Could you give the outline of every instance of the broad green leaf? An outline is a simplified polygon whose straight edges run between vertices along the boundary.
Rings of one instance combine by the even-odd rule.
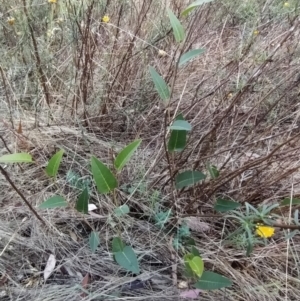
[[[99,245],[100,241],[99,234],[98,232],[92,231],[89,237],[89,245],[92,252],[94,253]]]
[[[185,120],[175,120],[171,126],[169,128],[172,130],[189,131],[191,131],[192,127],[191,127],[190,123]]]
[[[168,101],[170,97],[170,89],[164,80],[157,72],[154,68],[150,66],[149,68],[150,74],[154,83],[156,89],[161,99],[166,103],[167,99]]]
[[[28,163],[32,162],[32,158],[30,154],[26,153],[15,153],[13,154],[7,154],[0,157],[0,163]]]
[[[180,42],[184,40],[185,36],[185,34],[184,29],[182,25],[178,19],[170,9],[167,9],[170,21],[173,31],[173,32],[176,42]]]
[[[46,167],[46,172],[48,176],[52,177],[56,177],[61,161],[62,157],[64,153],[64,150],[59,150],[57,153],[52,156],[48,163]]]
[[[218,198],[216,204],[214,206],[214,210],[220,212],[225,212],[236,209],[237,208],[241,206],[241,204],[233,201],[222,199]]]
[[[196,184],[197,183],[200,181],[205,179],[206,177],[202,172],[196,171],[186,171],[177,175],[175,179],[176,187],[178,189],[179,189]]]
[[[211,290],[220,289],[226,287],[228,287],[232,285],[232,281],[229,279],[225,277],[220,275],[220,274],[209,271],[204,271],[200,279],[196,282],[194,286],[197,288],[204,290]]]
[[[191,252],[194,256],[196,256],[200,257],[200,253],[199,253],[198,249],[197,249],[193,246],[192,245]]]
[[[128,161],[129,161],[133,154],[140,144],[142,140],[140,139],[134,141],[127,146],[120,152],[116,158],[114,163],[117,170],[120,171]]]
[[[300,203],[300,199],[296,198],[291,198],[293,199],[287,198],[285,198],[285,199],[281,201],[280,206],[286,206],[295,205],[299,205]]]
[[[185,148],[186,144],[186,140],[187,132],[184,130],[171,130],[171,132],[168,144],[168,151],[172,152],[175,151],[181,151]],[[184,115],[180,114],[176,117],[176,120],[184,120],[183,116]]]
[[[118,184],[116,179],[114,175],[112,173],[109,168],[108,168],[100,161],[95,157],[93,156],[91,159],[91,166],[93,177],[95,181],[97,188],[100,193],[107,193],[111,191],[116,188]]]
[[[116,237],[114,237],[112,241],[112,249],[113,253],[122,252],[126,245],[125,245],[121,239],[122,238]]]
[[[68,206],[68,204],[63,197],[59,196],[60,195],[56,195],[51,197],[41,204],[39,206],[40,209],[51,209],[55,208],[64,207]]]
[[[189,264],[194,273],[200,278],[204,270],[204,263],[202,259],[198,256],[194,256],[191,260],[188,261]]]
[[[125,204],[121,206],[120,206],[114,210],[115,215],[118,217],[120,217],[129,213],[130,211],[129,207],[127,207],[129,206]]]
[[[205,3],[211,2],[214,0],[199,0],[197,1],[196,1],[191,4],[182,12],[182,16],[186,16],[189,12],[201,5]]]
[[[182,66],[197,56],[205,52],[205,49],[196,49],[189,51],[185,53],[180,57],[178,66],[180,67]]]
[[[219,171],[216,166],[208,164],[207,163],[207,167],[209,172],[212,179],[214,179],[218,178],[220,173],[219,172]]]
[[[132,272],[136,274],[139,274],[140,272],[139,266],[136,255],[133,250],[132,247],[128,246],[125,246],[123,250],[124,251],[121,251],[114,253],[114,257],[117,263],[121,266],[127,270]]]
[[[79,196],[77,201],[76,204],[76,209],[77,211],[82,212],[86,214],[88,213],[88,205],[89,195],[88,190],[86,187]]]

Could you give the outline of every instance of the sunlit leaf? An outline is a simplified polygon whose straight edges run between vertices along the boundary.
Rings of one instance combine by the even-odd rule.
[[[7,154],[0,157],[0,163],[28,163],[32,162],[32,158],[30,154],[26,153],[15,153],[13,154]]]
[[[237,208],[241,206],[241,204],[233,201],[224,199],[218,198],[216,204],[214,206],[214,210],[218,211],[219,212],[225,212],[236,209]]]
[[[185,53],[180,57],[178,66],[180,67],[182,66],[197,56],[205,52],[205,49],[196,49],[189,51]]]
[[[197,1],[196,1],[192,3],[182,12],[182,16],[185,16],[194,9],[201,5],[205,3],[211,2],[214,0],[199,0]]]
[[[196,282],[194,286],[199,289],[204,290],[212,290],[224,288],[224,287],[228,287],[232,285],[232,281],[229,279],[216,273],[209,271],[204,271],[200,279]]]
[[[51,209],[55,208],[64,207],[68,206],[68,204],[63,197],[59,196],[60,195],[56,195],[51,197],[44,202],[39,205],[39,208],[42,209]]]
[[[191,171],[186,171],[181,173],[177,175],[175,179],[176,187],[177,189],[181,189],[188,186],[191,186],[205,179],[206,177],[203,173],[198,171],[194,171],[190,170]]]
[[[114,175],[112,173],[109,168],[108,168],[100,161],[95,157],[91,157],[91,166],[93,177],[95,181],[97,188],[100,193],[107,193],[111,191],[116,188],[118,184],[116,179]]]
[[[157,72],[154,68],[150,66],[149,68],[150,74],[154,83],[156,89],[161,99],[166,103],[167,99],[168,101],[170,97],[170,89],[164,80]]]
[[[59,150],[57,153],[52,156],[48,163],[46,167],[46,172],[48,176],[52,177],[56,177],[64,152],[64,150]]]
[[[124,166],[130,159],[140,144],[142,140],[140,139],[134,141],[127,146],[120,152],[116,158],[114,163],[117,170],[120,171]]]
[[[191,260],[188,261],[191,268],[195,274],[199,277],[201,277],[202,274],[204,269],[204,263],[202,259],[198,256],[194,256]]]
[[[53,271],[55,267],[56,263],[56,259],[54,255],[52,254],[51,253],[46,264],[43,275],[45,281],[49,278]]]
[[[92,252],[94,253],[99,245],[100,241],[99,234],[98,232],[92,231],[89,237],[89,245]]]

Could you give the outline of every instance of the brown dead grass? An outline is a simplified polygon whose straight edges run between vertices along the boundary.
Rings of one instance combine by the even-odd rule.
[[[153,207],[148,203],[154,190],[160,192],[162,206],[169,208],[172,204],[174,192],[172,188],[163,149],[163,134],[164,114],[148,74],[148,65],[154,66],[171,84],[174,73],[173,58],[179,56],[165,17],[165,1],[140,1],[130,5],[118,6],[112,2],[106,7],[97,4],[89,11],[92,1],[85,1],[80,9],[74,4],[67,9],[55,12],[65,20],[55,35],[47,39],[40,33],[50,29],[44,24],[34,25],[51,99],[50,109],[46,104],[35,69],[35,62],[30,38],[24,35],[22,44],[15,32],[27,30],[20,6],[9,7],[8,1],[1,9],[4,16],[14,15],[17,20],[15,30],[3,24],[1,107],[1,154],[18,151],[30,151],[36,164],[5,167],[15,184],[35,208],[53,194],[63,195],[70,204],[70,209],[38,211],[47,223],[47,228],[40,224],[1,176],[0,187],[0,300],[106,300],[134,280],[141,280],[145,287],[134,290],[122,290],[122,296],[113,300],[179,300],[180,291],[172,282],[172,267],[176,266],[178,282],[183,279],[181,252],[172,260],[171,238],[177,225],[170,221],[167,230],[160,230],[153,225]],[[299,71],[299,21],[296,13],[282,13],[280,4],[266,1],[251,1],[256,15],[252,16],[244,7],[250,1],[240,4],[227,0],[203,7],[196,15],[196,23],[184,22],[191,30],[186,49],[204,47],[206,53],[178,71],[175,83],[169,121],[181,111],[193,126],[187,150],[171,159],[173,172],[192,167],[205,172],[207,161],[221,169],[220,178],[216,181],[210,181],[182,193],[176,193],[176,216],[211,214],[215,198],[220,195],[256,205],[280,201],[283,197],[299,195]],[[199,218],[199,222],[208,223],[210,231],[193,231],[193,237],[208,269],[217,271],[233,280],[234,284],[230,289],[201,293],[201,300],[239,300],[256,301],[299,300],[299,236],[287,241],[282,230],[265,246],[257,246],[250,258],[245,257],[245,251],[235,245],[224,245],[225,235],[235,227],[229,220]],[[112,155],[138,136],[143,139],[142,145],[120,177],[121,184],[132,186],[137,183],[145,184],[145,191],[129,194],[120,190],[117,194],[120,203],[126,203],[133,209],[130,215],[115,221],[117,226],[113,227],[109,215],[115,207],[112,197],[99,195],[94,188],[90,199],[98,208],[94,215],[81,216],[73,210],[77,193],[66,180],[67,170],[74,170],[82,176],[89,176],[89,160],[92,154],[110,165]],[[119,228],[122,233],[122,238],[134,248],[139,258],[142,275],[130,278],[113,260],[110,246],[112,237],[118,233]],[[46,177],[43,170],[50,156],[60,147],[66,151],[56,184]],[[92,254],[88,247],[89,223],[100,233],[101,243],[96,253]],[[44,284],[42,273],[50,253],[55,254],[58,263],[53,274]],[[84,294],[80,284],[87,272],[91,276],[87,289],[92,295]],[[111,24],[105,25],[99,21],[105,12],[111,16]],[[173,1],[173,11],[183,7],[182,1]],[[158,56],[158,49],[164,49],[168,55],[164,57]],[[289,213],[282,211],[282,221],[287,222]],[[9,49],[15,54],[9,59],[4,53]],[[46,13],[49,8],[42,4],[40,14]],[[20,119],[23,133],[16,133]],[[19,42],[26,50],[18,49]]]

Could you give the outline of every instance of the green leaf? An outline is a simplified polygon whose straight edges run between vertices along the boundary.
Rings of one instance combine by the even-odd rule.
[[[205,49],[196,49],[189,51],[185,53],[180,57],[178,66],[180,67],[182,66],[197,56],[205,52]]]
[[[126,245],[125,245],[121,239],[122,238],[116,237],[114,237],[112,241],[112,249],[113,253],[122,252]]]
[[[300,199],[296,198],[291,198],[293,199],[287,198],[286,198],[282,200],[280,204],[280,206],[286,206],[295,205],[299,205],[300,203]]]
[[[140,144],[142,140],[140,139],[134,141],[127,146],[120,152],[116,158],[114,163],[117,170],[120,171],[128,161],[129,161],[133,154]]]
[[[39,208],[42,209],[51,209],[55,208],[64,207],[68,206],[68,204],[63,197],[59,196],[60,195],[56,195],[51,197],[44,202],[39,205]]]
[[[166,103],[167,99],[168,101],[170,97],[170,89],[164,80],[157,72],[154,68],[150,66],[149,68],[150,74],[154,83],[156,89],[161,99]]]
[[[200,181],[205,179],[206,177],[202,172],[196,171],[186,171],[177,175],[175,179],[176,187],[178,189],[179,189],[196,184],[197,183]]]
[[[129,206],[125,204],[121,206],[120,206],[114,210],[115,215],[118,217],[120,217],[129,213],[130,211],[129,207],[127,207]]]
[[[196,282],[194,286],[199,289],[204,290],[213,290],[231,286],[232,285],[232,281],[229,279],[225,277],[220,275],[220,274],[209,271],[204,271],[200,279]]]
[[[52,156],[47,165],[46,170],[47,175],[51,177],[56,177],[61,161],[62,157],[64,153],[64,150],[60,149],[57,153]]]
[[[190,123],[184,120],[175,120],[171,126],[169,128],[172,130],[189,131],[191,131],[192,127],[191,127]]]
[[[214,179],[218,178],[220,173],[219,172],[219,171],[216,166],[212,165],[211,166],[208,162],[207,167],[209,172],[212,179]]]
[[[168,151],[172,152],[175,151],[181,151],[185,148],[186,144],[186,140],[187,132],[184,130],[172,130],[170,136],[168,144]],[[184,120],[183,116],[184,115],[180,114],[176,117],[176,120]]]
[[[93,177],[95,181],[97,188],[100,193],[107,193],[111,191],[116,188],[118,184],[116,179],[114,175],[112,173],[109,168],[108,168],[100,161],[95,157],[93,156],[91,159],[91,166]]]
[[[80,212],[82,212],[86,214],[88,213],[88,205],[89,195],[88,190],[86,187],[79,196],[76,205],[76,210]]]
[[[237,208],[241,206],[241,204],[233,201],[222,199],[218,198],[216,203],[214,207],[214,210],[220,212],[225,212],[236,209]]]
[[[192,245],[191,252],[193,255],[193,256],[197,256],[200,257],[200,253],[199,253],[198,249],[197,249],[193,246]]]
[[[191,260],[188,261],[189,264],[194,273],[200,278],[204,270],[204,263],[202,259],[198,256],[194,256]]]
[[[191,4],[182,12],[182,16],[186,16],[189,12],[201,5],[205,3],[211,2],[214,0],[199,0],[197,1],[196,1]]]
[[[132,272],[136,274],[139,274],[140,272],[139,266],[136,255],[133,250],[132,247],[128,246],[125,246],[123,250],[123,251],[118,252],[114,253],[114,256],[117,263],[121,266],[127,270]]]
[[[170,21],[173,31],[174,36],[176,41],[179,42],[183,41],[185,37],[185,34],[184,29],[182,25],[178,19],[170,9],[167,9]]]
[[[99,245],[100,241],[99,234],[98,232],[93,231],[90,233],[89,240],[89,245],[92,252],[95,253],[96,250]]]
[[[27,153],[15,153],[13,154],[7,154],[0,157],[0,163],[28,163],[33,162],[32,159],[31,155]]]

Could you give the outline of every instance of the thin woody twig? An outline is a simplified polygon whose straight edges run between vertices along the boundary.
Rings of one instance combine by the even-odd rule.
[[[29,208],[32,213],[46,226],[46,222],[43,219],[32,206],[25,197],[22,192],[18,189],[10,178],[8,174],[2,166],[0,166],[0,170],[3,175],[12,187],[22,199]]]

